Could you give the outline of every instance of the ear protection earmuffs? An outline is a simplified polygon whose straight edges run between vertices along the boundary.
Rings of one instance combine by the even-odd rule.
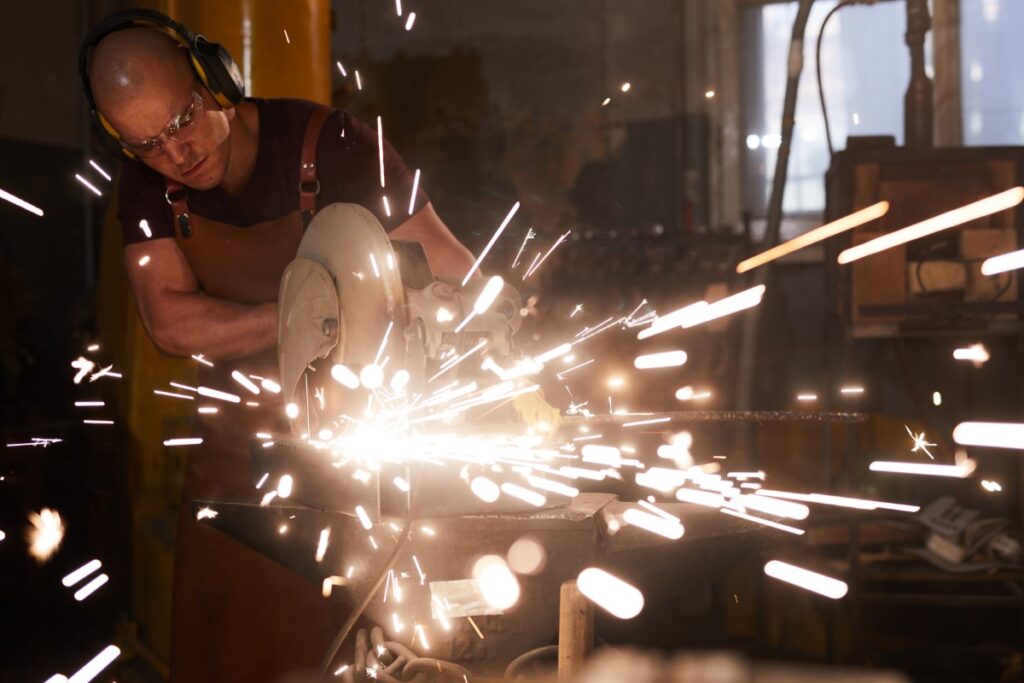
[[[88,75],[88,62],[91,51],[104,37],[116,31],[139,26],[150,27],[172,38],[187,51],[190,64],[197,77],[223,109],[229,109],[241,102],[245,96],[242,77],[237,65],[224,47],[218,43],[211,42],[199,34],[194,34],[181,24],[159,12],[143,9],[134,9],[114,13],[96,25],[83,40],[79,56],[79,72],[83,87],[94,121],[98,123],[99,135],[111,146],[115,146],[125,157],[134,158],[133,154],[121,144],[119,134],[106,118],[97,110]]]

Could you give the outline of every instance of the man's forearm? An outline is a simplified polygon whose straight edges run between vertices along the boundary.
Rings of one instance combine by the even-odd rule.
[[[170,355],[187,356],[200,353],[212,360],[228,360],[250,356],[275,347],[277,331],[277,303],[251,305],[241,304],[192,293],[177,293],[167,296],[158,320],[151,321],[150,332],[159,348]]]

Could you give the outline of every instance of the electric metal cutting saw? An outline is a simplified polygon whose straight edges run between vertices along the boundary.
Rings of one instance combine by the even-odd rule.
[[[336,431],[340,415],[362,410],[370,391],[380,386],[410,395],[423,394],[432,375],[482,342],[486,357],[499,364],[514,357],[513,336],[520,326],[520,295],[506,283],[486,312],[473,312],[473,305],[484,283],[480,277],[464,286],[434,278],[420,243],[391,241],[375,216],[361,205],[335,203],[319,211],[307,229],[295,258],[283,274],[279,295],[278,349],[281,385],[292,418],[292,433],[314,436],[325,430]]]

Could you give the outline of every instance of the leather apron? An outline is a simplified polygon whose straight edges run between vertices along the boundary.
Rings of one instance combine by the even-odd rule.
[[[195,520],[189,508],[194,499],[226,500],[258,503],[263,492],[255,489],[250,465],[249,440],[256,431],[286,431],[282,397],[264,391],[254,397],[230,377],[232,369],[278,381],[276,348],[253,357],[201,366],[200,380],[203,385],[242,396],[241,404],[205,401],[218,407],[218,414],[197,416],[197,432],[204,442],[189,452],[177,529],[172,617],[171,681],[181,683],[277,682],[294,680],[300,672],[314,669],[346,615],[336,602],[325,600],[316,586],[259,553]],[[173,210],[177,244],[183,251],[204,292],[208,296],[245,304],[276,302],[282,272],[295,255],[305,227],[317,208],[316,147],[322,125],[331,110],[323,106],[312,113],[304,136],[300,172],[300,208],[278,219],[240,228],[189,213],[186,188],[168,180],[166,197]],[[258,407],[246,405],[247,401],[257,401]]]

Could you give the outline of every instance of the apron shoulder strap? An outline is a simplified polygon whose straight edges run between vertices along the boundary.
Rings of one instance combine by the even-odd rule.
[[[327,106],[321,105],[314,110],[307,124],[302,145],[299,179],[299,206],[302,217],[303,228],[307,227],[316,211],[316,199],[320,189],[316,164],[316,158],[317,146],[322,128],[329,115],[333,113],[334,109]]]
[[[165,198],[172,210],[174,224],[183,238],[190,238],[192,235],[192,230],[190,218],[190,213],[188,205],[188,196],[186,188],[180,184],[170,179],[165,177]]]

